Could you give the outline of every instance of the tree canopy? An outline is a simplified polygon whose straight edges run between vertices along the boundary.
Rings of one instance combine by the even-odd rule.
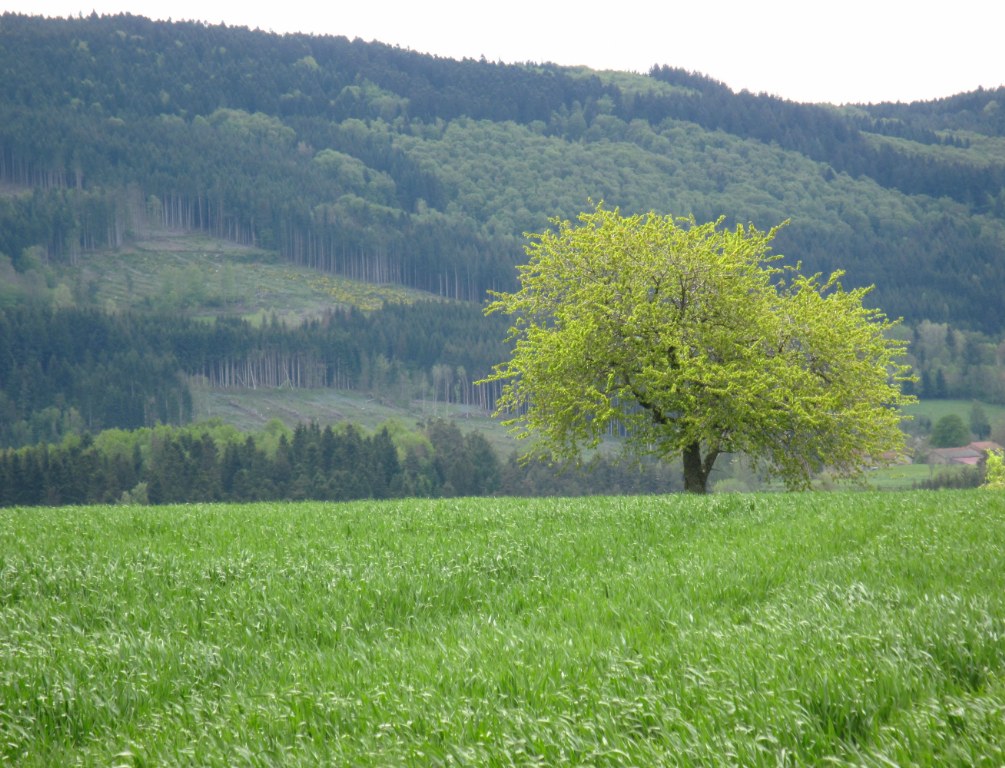
[[[937,448],[946,448],[963,446],[970,442],[970,431],[959,414],[947,414],[939,419],[935,424],[932,431],[931,440],[932,445]]]
[[[633,447],[642,453],[682,456],[686,491],[704,492],[717,457],[724,452],[746,453],[794,488],[806,485],[814,473],[826,469],[840,476],[854,476],[885,453],[903,448],[899,407],[913,400],[899,386],[910,374],[900,361],[906,346],[886,333],[896,322],[862,304],[869,289],[844,290],[838,271],[827,278],[801,275],[798,267],[784,266],[769,246],[778,228],[763,232],[752,226],[724,229],[721,220],[707,223],[651,213],[626,217],[601,205],[572,222],[554,219],[555,229],[530,236],[527,264],[519,268],[520,290],[496,295],[486,311],[514,316],[508,339],[514,344],[511,360],[497,365],[489,379],[506,382],[497,408],[522,436],[540,436],[533,451],[567,459],[586,445],[598,445],[613,421],[623,426]]]

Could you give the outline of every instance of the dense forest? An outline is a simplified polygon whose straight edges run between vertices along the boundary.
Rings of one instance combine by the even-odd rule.
[[[541,230],[552,216],[572,217],[594,198],[631,210],[655,210],[769,226],[791,219],[778,241],[779,250],[812,270],[846,269],[849,283],[877,285],[876,299],[888,314],[999,333],[1005,325],[1005,309],[999,300],[1005,275],[1005,88],[920,104],[833,108],[732,91],[707,77],[659,65],[646,76],[595,72],[543,64],[507,65],[474,60],[454,61],[343,37],[269,34],[242,28],[161,22],[125,15],[56,20],[5,14],[0,24],[0,180],[23,192],[5,196],[0,207],[0,249],[18,266],[24,249],[40,244],[52,260],[74,260],[91,248],[113,246],[146,223],[196,229],[279,251],[293,262],[373,281],[398,282],[451,297],[480,301],[486,289],[511,287],[523,232]]]
[[[0,21],[0,446],[13,449],[116,428],[183,427],[193,419],[191,385],[233,390],[276,387],[356,390],[403,405],[419,399],[491,409],[498,392],[474,384],[506,355],[504,323],[480,312],[488,291],[512,289],[527,232],[542,231],[553,217],[571,218],[597,200],[630,211],[654,210],[767,228],[788,220],[776,239],[777,251],[809,272],[843,269],[847,286],[875,284],[870,300],[903,324],[922,397],[965,397],[1005,403],[1005,87],[922,103],[844,106],[800,104],[761,94],[737,93],[706,76],[660,64],[644,75],[562,67],[544,62],[515,64],[446,59],[336,36],[277,35],[244,28],[154,21],[129,15],[48,19],[5,13]],[[152,232],[196,233],[248,247],[249,259],[273,259],[297,269],[423,292],[424,297],[363,310],[341,303],[300,322],[252,321],[218,299],[172,303],[168,294],[124,307],[102,305],[81,275],[103,253],[118,252]],[[135,469],[127,480],[147,483],[153,498],[166,498],[155,481]],[[86,498],[116,498],[123,488],[114,484]],[[190,460],[199,438],[178,447]]]
[[[412,399],[493,408],[496,388],[474,385],[505,355],[503,322],[497,318],[484,318],[478,305],[427,303],[392,305],[372,314],[347,309],[291,329],[274,321],[258,327],[240,319],[221,319],[211,324],[173,315],[136,313],[110,314],[91,309],[27,307],[0,311],[0,447],[59,441],[68,433],[116,428],[131,429],[160,423],[184,425],[193,417],[189,381],[196,379],[216,388],[330,388],[367,391],[377,397],[407,405]]]

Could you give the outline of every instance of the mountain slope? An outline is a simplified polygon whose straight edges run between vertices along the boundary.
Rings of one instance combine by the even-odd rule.
[[[279,252],[291,262],[374,282],[393,282],[451,297],[480,301],[486,289],[511,288],[524,232],[541,230],[552,216],[571,217],[597,199],[632,211],[651,209],[767,226],[792,219],[777,241],[779,250],[812,270],[846,269],[848,284],[877,284],[875,299],[888,313],[999,332],[1004,326],[1005,218],[1005,89],[982,91],[929,103],[835,109],[740,93],[702,76],[662,66],[643,76],[543,65],[508,65],[441,59],[374,43],[304,35],[274,35],[246,29],[151,21],[128,15],[55,20],[5,14],[0,21],[0,178],[9,193],[0,198],[0,250],[23,270],[25,249],[38,244],[53,263],[78,261],[90,248],[122,245],[133,231],[152,226],[194,229]]]

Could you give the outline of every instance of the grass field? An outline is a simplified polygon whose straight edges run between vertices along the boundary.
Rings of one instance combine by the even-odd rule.
[[[954,414],[959,416],[965,424],[969,423],[970,414],[974,401],[970,400],[948,399],[926,399],[905,408],[905,412],[914,417],[927,417],[933,424],[943,417]],[[1005,405],[997,404],[981,403],[982,407],[991,424],[995,425],[1005,422]]]
[[[240,316],[257,323],[274,315],[292,325],[320,315],[334,307],[352,306],[365,310],[379,309],[384,303],[409,303],[435,296],[399,286],[366,283],[289,264],[273,254],[200,234],[160,231],[147,234],[122,249],[90,253],[70,271],[70,276],[98,306],[117,309],[155,307],[168,311],[185,312],[195,317]]]
[[[1005,753],[1005,494],[973,492],[795,494],[547,500],[476,500],[0,510],[0,763],[25,766],[298,765],[1003,765]]]

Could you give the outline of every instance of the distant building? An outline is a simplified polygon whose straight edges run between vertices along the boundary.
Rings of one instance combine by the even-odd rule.
[[[968,447],[981,451],[986,455],[988,452],[995,451],[999,452],[1005,450],[1001,445],[993,441],[976,441],[971,443],[970,443]]]
[[[974,466],[983,465],[989,451],[1002,451],[1003,447],[993,441],[976,441],[966,446],[934,449],[929,452],[928,464],[953,465],[967,465]]]

